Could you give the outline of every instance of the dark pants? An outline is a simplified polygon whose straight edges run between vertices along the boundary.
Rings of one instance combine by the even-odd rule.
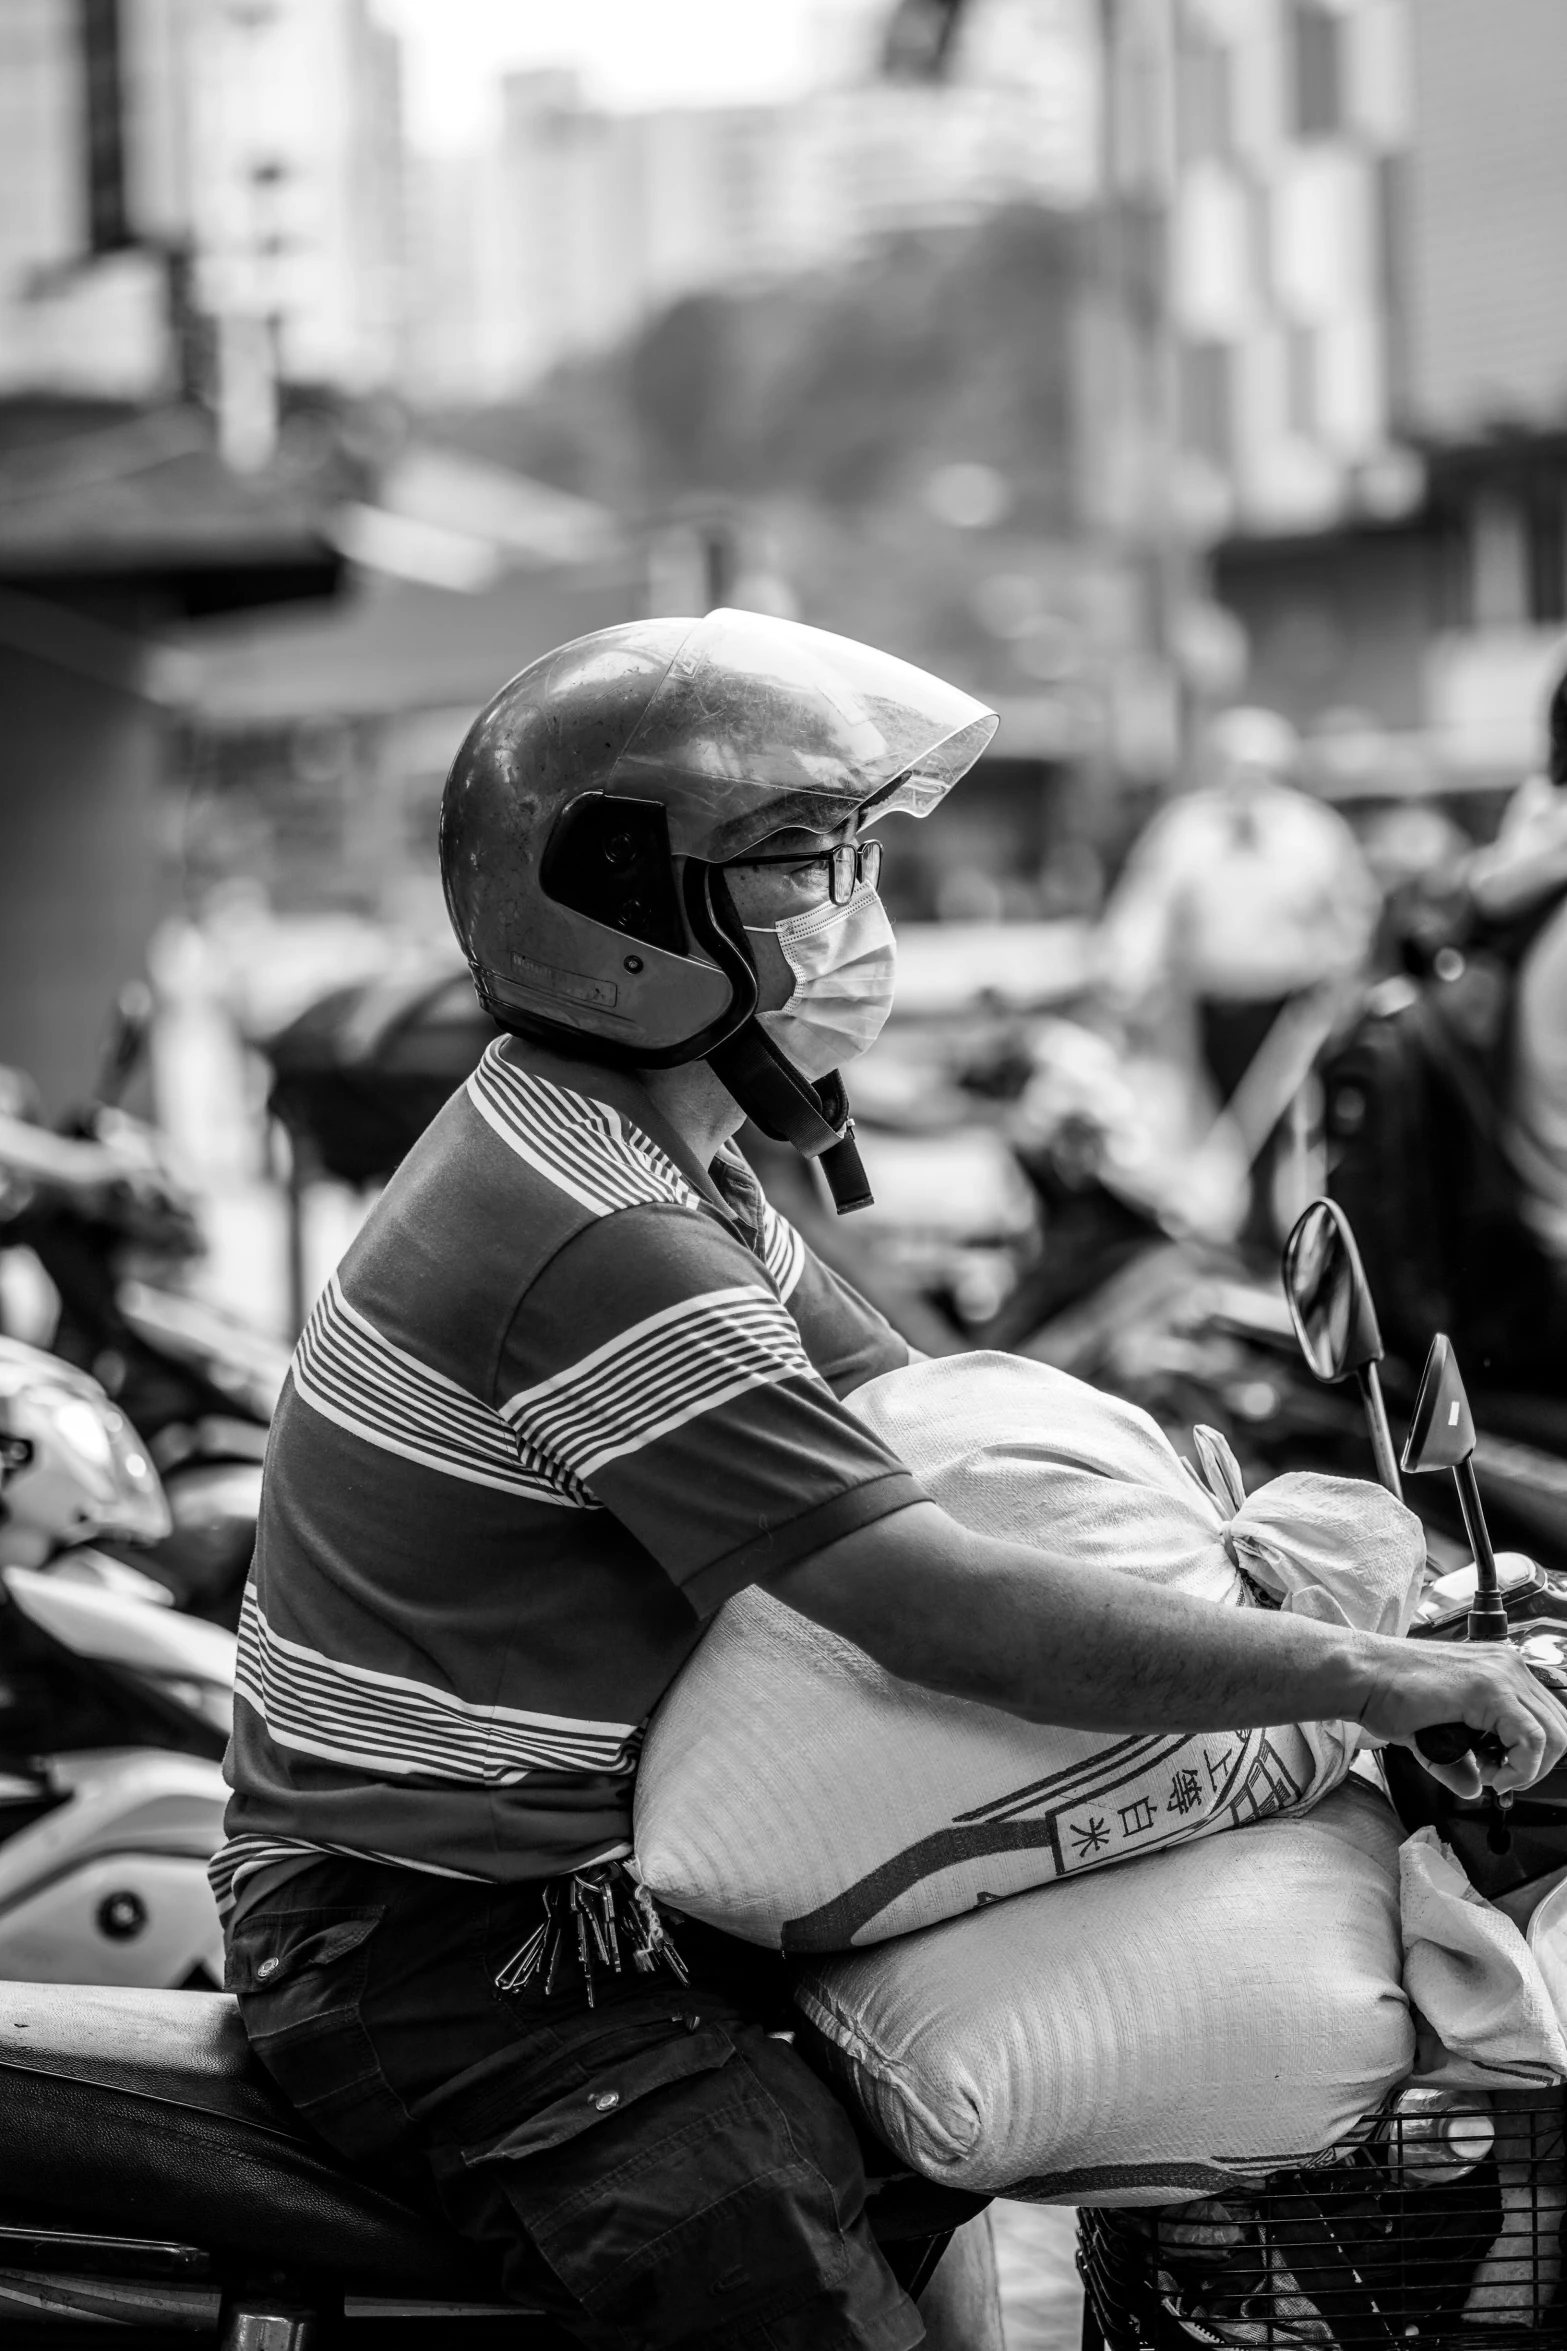
[[[288,1880],[231,1930],[228,1975],[254,2049],[293,2106],[356,2168],[412,2200],[437,2203],[460,2233],[488,2249],[507,2296],[547,2311],[585,2344],[611,2351],[693,2344],[721,2351],[906,2351],[922,2339],[921,2321],[870,2233],[861,2147],[846,2113],[791,2046],[768,2029],[789,2022],[781,1962],[702,1929],[679,1930],[691,1981],[683,1987],[669,1971],[598,1973],[590,2009],[578,1967],[563,1965],[548,1996],[540,1978],[502,1994],[494,1980],[543,1918],[538,1887],[485,1887],[332,1856]]]
[[[1278,1018],[1292,998],[1288,995],[1277,998],[1250,1000],[1202,997],[1197,1000],[1200,1050],[1221,1105],[1229,1102]]]

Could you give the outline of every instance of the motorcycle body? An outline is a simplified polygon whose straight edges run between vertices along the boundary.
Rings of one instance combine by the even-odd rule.
[[[235,1644],[231,1634],[176,1613],[157,1584],[86,1546],[39,1569],[0,1567],[0,1981],[216,1988],[222,1981],[221,1931],[205,1867],[222,1838],[227,1791],[220,1768],[232,1715]]]
[[[287,1349],[189,1294],[176,1278],[197,1247],[193,1220],[170,1189],[154,1220],[131,1192],[88,1205],[66,1198],[35,1202],[5,1224],[4,1242],[31,1248],[60,1297],[59,1319],[50,1341],[53,1351],[99,1380],[138,1430],[163,1479],[173,1523],[146,1559],[183,1607],[232,1627],[252,1552],[267,1434],[287,1367]],[[99,1109],[75,1124],[155,1174],[159,1166],[152,1132],[118,1111]]]
[[[0,1981],[58,1981],[164,1987],[218,1982],[222,1942],[205,1866],[221,1840],[226,1791],[219,1768],[232,1724],[236,1645],[233,1634],[177,1613],[164,1585],[101,1546],[150,1544],[167,1537],[171,1520],[159,1480],[134,1429],[90,1376],[39,1350],[0,1340]]]
[[[148,2340],[198,2339],[232,2351],[325,2351],[328,2343],[398,2344],[419,2351],[493,2343],[513,2351],[570,2351],[569,2338],[538,2310],[502,2300],[497,2266],[487,2250],[453,2236],[432,2205],[407,2202],[397,2184],[354,2177],[284,2103],[249,2050],[235,2001],[220,1995],[31,1983],[11,1989],[0,2007],[0,2342],[60,2343],[60,2327],[86,2322],[163,2331]],[[988,2199],[932,2184],[869,2152],[870,2211],[878,2240],[907,2291],[919,2295],[953,2230],[983,2210]]]
[[[147,2329],[149,2342],[196,2338],[231,2351],[326,2351],[326,2344],[395,2342],[411,2351],[493,2343],[513,2351],[570,2351],[569,2338],[538,2310],[502,2300],[497,2266],[487,2250],[453,2236],[433,2206],[406,2202],[396,2184],[355,2178],[283,2102],[248,2049],[236,2004],[224,1995],[34,1983],[12,1988],[0,2006],[0,2342],[62,2344],[61,2327],[88,2324]],[[901,2171],[888,2150],[867,2146],[870,2210],[877,2239],[905,2289],[918,2297],[952,2233],[989,2201]]]

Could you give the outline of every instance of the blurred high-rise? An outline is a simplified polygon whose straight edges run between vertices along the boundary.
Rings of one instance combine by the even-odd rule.
[[[1253,690],[1306,721],[1358,712],[1403,741],[1409,780],[1434,763],[1457,781],[1503,782],[1537,753],[1543,683],[1560,659],[1567,590],[1567,314],[1558,298],[1567,203],[1567,11],[1554,0],[1181,0],[1177,18],[1170,306],[1178,360],[1182,502],[1195,530],[1213,542],[1217,582],[1253,637]]]
[[[360,390],[391,381],[401,348],[403,176],[399,48],[356,0],[10,0],[0,14],[0,388],[149,399],[197,383],[214,393],[238,455],[265,455],[270,388],[280,378]]]
[[[680,295],[845,259],[879,234],[970,218],[1008,198],[1080,205],[1091,195],[1094,171],[1094,26],[1088,0],[975,0],[950,74],[939,87],[894,85],[875,77],[871,53],[847,82],[787,103],[613,112],[591,103],[575,73],[545,70],[508,77],[495,141],[474,153],[423,159],[413,167],[407,385],[418,397],[456,402],[504,398],[526,390],[560,360],[604,349]]]
[[[321,510],[353,474],[329,423],[333,397],[387,381],[396,349],[401,124],[394,48],[357,0],[8,0],[0,10],[0,699],[6,712],[0,756],[0,1058],[31,1069],[55,1105],[87,1085],[109,995],[138,969],[170,880],[158,827],[177,681],[161,640],[189,615],[330,592],[341,571]],[[283,380],[327,387],[318,422],[280,448]]]

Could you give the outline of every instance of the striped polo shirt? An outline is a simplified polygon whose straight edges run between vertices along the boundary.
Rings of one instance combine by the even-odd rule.
[[[631,1074],[572,1061],[510,1037],[494,1044],[398,1169],[308,1320],[274,1422],[241,1629],[226,1844],[212,1868],[221,1905],[327,1850],[485,1881],[551,1876],[630,1852],[632,1782],[646,1718],[717,1608],[732,1594],[919,1497],[910,1473],[841,1404],[842,1395],[907,1358],[907,1346],[771,1209],[733,1146],[702,1170]]]

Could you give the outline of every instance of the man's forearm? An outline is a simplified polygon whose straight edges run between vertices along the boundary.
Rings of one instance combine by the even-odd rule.
[[[1040,1721],[1088,1729],[1200,1731],[1339,1717],[1358,1719],[1375,1678],[1373,1636],[1271,1611],[1230,1608],[1105,1570],[1073,1571],[1029,1553],[1016,1567],[987,1573],[985,1598],[976,1593],[976,1635],[997,1641],[995,1650],[949,1660],[945,1677],[933,1649],[912,1677]]]
[[[771,1583],[776,1595],[863,1647],[890,1671],[929,1687],[1042,1722],[1093,1730],[1232,1729],[1297,1720],[1361,1716],[1377,1680],[1385,1642],[1374,1636],[1262,1610],[1232,1609],[1101,1569],[1077,1567],[1029,1547],[972,1534],[926,1503],[852,1534]]]
[[[1465,1757],[1436,1769],[1454,1793],[1471,1796],[1485,1780],[1501,1789],[1527,1788],[1567,1753],[1567,1717],[1509,1643],[1453,1644],[1392,1639],[1264,1610],[1229,1608],[962,1528],[932,1502],[921,1502],[857,1531],[769,1580],[776,1595],[911,1681],[1046,1724],[1100,1731],[1209,1731],[1325,1719],[1355,1719],[1377,1738],[1410,1743],[1426,1726],[1461,1723],[1494,1743],[1478,1765]]]

